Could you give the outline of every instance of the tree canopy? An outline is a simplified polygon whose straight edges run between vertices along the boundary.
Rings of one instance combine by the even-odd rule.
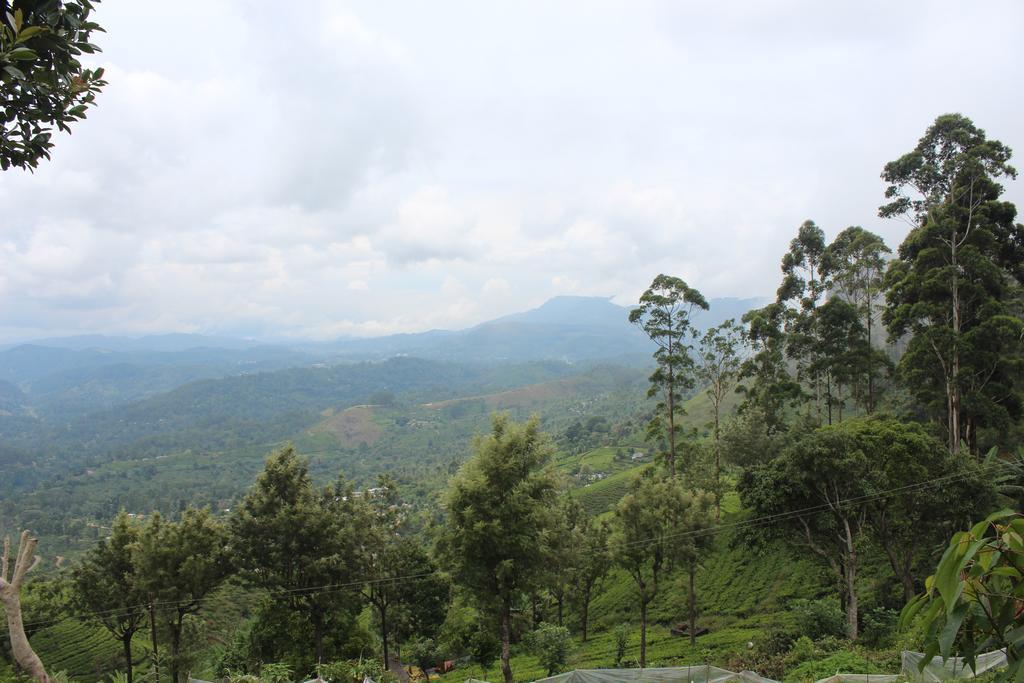
[[[694,362],[688,342],[693,335],[692,316],[696,309],[707,310],[709,306],[703,295],[680,278],[661,274],[652,281],[650,286],[640,297],[639,305],[629,312],[629,321],[644,331],[657,347],[654,353],[656,368],[650,379],[649,396],[659,398],[655,415],[649,424],[649,434],[651,438],[667,440],[667,449],[664,454],[670,476],[676,476],[677,442],[681,429],[678,422],[683,413],[683,392],[694,386]]]
[[[91,42],[92,34],[104,30],[90,18],[96,4],[87,0],[1,0],[0,5],[0,171],[11,167],[34,170],[41,160],[51,157],[53,128],[69,133],[72,123],[85,118],[88,109],[95,104],[95,96],[105,85],[103,68],[89,69],[82,64],[81,55],[98,52],[99,48]]]
[[[535,418],[524,424],[513,423],[505,415],[495,415],[491,434],[476,441],[472,457],[463,465],[450,485],[445,502],[449,522],[441,533],[438,548],[452,574],[454,581],[470,593],[484,610],[496,613],[501,626],[503,676],[507,683],[514,682],[510,665],[511,612],[513,605],[532,590],[540,587],[545,574],[544,555],[549,545],[546,535],[549,526],[556,488],[554,476],[548,465],[553,451]]]

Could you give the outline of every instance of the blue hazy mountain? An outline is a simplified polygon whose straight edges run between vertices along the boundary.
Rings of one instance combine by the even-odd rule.
[[[234,337],[181,333],[169,333],[136,337],[102,335],[98,334],[55,337],[33,340],[31,345],[77,350],[94,350],[120,352],[143,351],[170,352],[179,352],[199,348],[211,348],[240,350],[265,345],[258,341]]]
[[[633,364],[649,362],[653,347],[642,332],[628,322],[630,308],[619,305],[604,297],[560,296],[551,299],[534,309],[497,318],[460,331],[435,331],[356,340],[347,339],[320,346],[320,350],[329,349],[343,356],[362,358],[384,358],[400,354],[435,359],[481,362],[541,360],[559,360],[574,362],[599,360]],[[747,311],[764,303],[762,299],[718,298],[709,301],[710,309],[694,315],[694,324],[701,329],[718,324],[728,318],[739,318]]]
[[[629,309],[602,297],[558,296],[531,310],[500,317],[466,329],[454,331],[439,330],[362,339],[341,339],[326,343],[294,343],[289,346],[264,344],[248,339],[187,334],[153,335],[139,338],[95,335],[40,340],[0,351],[0,410],[8,414],[73,415],[114,407],[167,392],[190,382],[269,372],[285,369],[404,357],[459,363],[517,363],[552,360],[570,363],[603,362],[634,366],[649,364],[653,346],[643,333],[628,322]],[[730,317],[737,318],[762,301],[755,299],[712,299],[710,310],[694,316],[697,327],[704,328]]]

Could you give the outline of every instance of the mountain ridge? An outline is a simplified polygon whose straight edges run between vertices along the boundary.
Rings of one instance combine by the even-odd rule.
[[[583,327],[626,327],[628,312],[634,307],[615,304],[612,296],[559,295],[551,298],[536,307],[491,319],[465,328],[451,329],[438,328],[370,337],[340,337],[327,341],[267,339],[175,332],[138,336],[93,334],[41,338],[0,345],[0,354],[24,347],[35,347],[104,353],[156,352],[161,353],[177,353],[202,349],[214,349],[242,351],[255,349],[328,350],[335,348],[362,348],[373,343],[387,349],[402,346],[408,342],[435,341],[469,333],[498,324],[544,324]],[[747,310],[763,304],[765,299],[757,297],[717,297],[709,300],[711,312],[697,311],[694,316],[696,322],[706,318],[716,324],[729,317],[737,317]],[[726,309],[728,315],[718,315],[718,309]]]

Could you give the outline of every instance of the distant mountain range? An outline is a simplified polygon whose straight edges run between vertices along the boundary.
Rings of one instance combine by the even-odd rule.
[[[44,338],[31,341],[32,345],[78,350],[96,349],[127,352],[135,351],[176,352],[200,348],[210,348],[240,350],[266,345],[258,341],[232,337],[182,333],[170,333],[138,337],[109,336],[100,334]]]
[[[0,351],[0,415],[73,415],[111,408],[172,390],[190,382],[298,368],[407,357],[455,363],[517,363],[552,360],[567,363],[608,363],[633,366],[648,365],[653,348],[642,332],[628,322],[629,309],[604,298],[565,296],[551,299],[538,308],[494,319],[464,330],[398,334],[374,338],[270,344],[246,339],[188,334],[168,334],[136,338],[98,335],[43,339]],[[699,329],[733,318],[762,303],[761,299],[711,299],[711,309],[694,317]]]
[[[86,352],[78,356],[49,352],[43,362],[50,368],[87,365],[110,365],[124,361],[176,365],[183,361],[205,363],[215,356],[219,362],[230,355],[214,351],[247,351],[254,357],[298,355],[290,359],[296,364],[321,361],[334,356],[368,356],[383,358],[401,354],[487,361],[509,359],[556,359],[577,360],[614,357],[649,351],[649,344],[627,320],[630,308],[614,304],[606,297],[558,296],[534,309],[497,318],[463,330],[434,330],[367,338],[341,338],[326,342],[297,341],[289,342],[272,342],[223,336],[176,333],[135,337],[92,335],[44,338],[0,349],[0,378],[11,379],[4,369],[15,356],[21,359],[12,364],[33,363],[27,346]],[[696,312],[694,324],[702,329],[732,318],[737,319],[750,309],[765,304],[761,298],[719,298],[709,300],[711,310]]]
[[[607,297],[561,296],[550,299],[538,308],[502,317],[459,331],[434,331],[355,340],[350,339],[303,347],[307,350],[331,351],[341,355],[365,358],[384,358],[396,355],[414,356],[442,360],[484,362],[551,360],[574,362],[601,360],[628,364],[647,363],[653,350],[650,342],[641,331],[628,322],[629,308],[615,304]],[[721,298],[710,300],[710,311],[699,311],[693,322],[700,329],[715,325],[729,318],[738,318],[750,309],[764,304],[760,299]]]

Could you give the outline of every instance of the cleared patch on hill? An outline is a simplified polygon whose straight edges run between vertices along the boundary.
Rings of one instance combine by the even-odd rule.
[[[423,404],[427,408],[441,410],[465,403],[482,401],[488,411],[498,411],[513,408],[526,408],[539,407],[550,401],[565,398],[572,398],[579,395],[581,387],[581,378],[574,377],[540,383],[514,389],[482,395],[458,398]]]
[[[343,445],[359,446],[362,442],[372,446],[382,435],[382,429],[374,419],[374,407],[365,405],[352,407],[339,412],[325,411],[327,417],[308,431],[312,433],[326,433],[332,435]]]

